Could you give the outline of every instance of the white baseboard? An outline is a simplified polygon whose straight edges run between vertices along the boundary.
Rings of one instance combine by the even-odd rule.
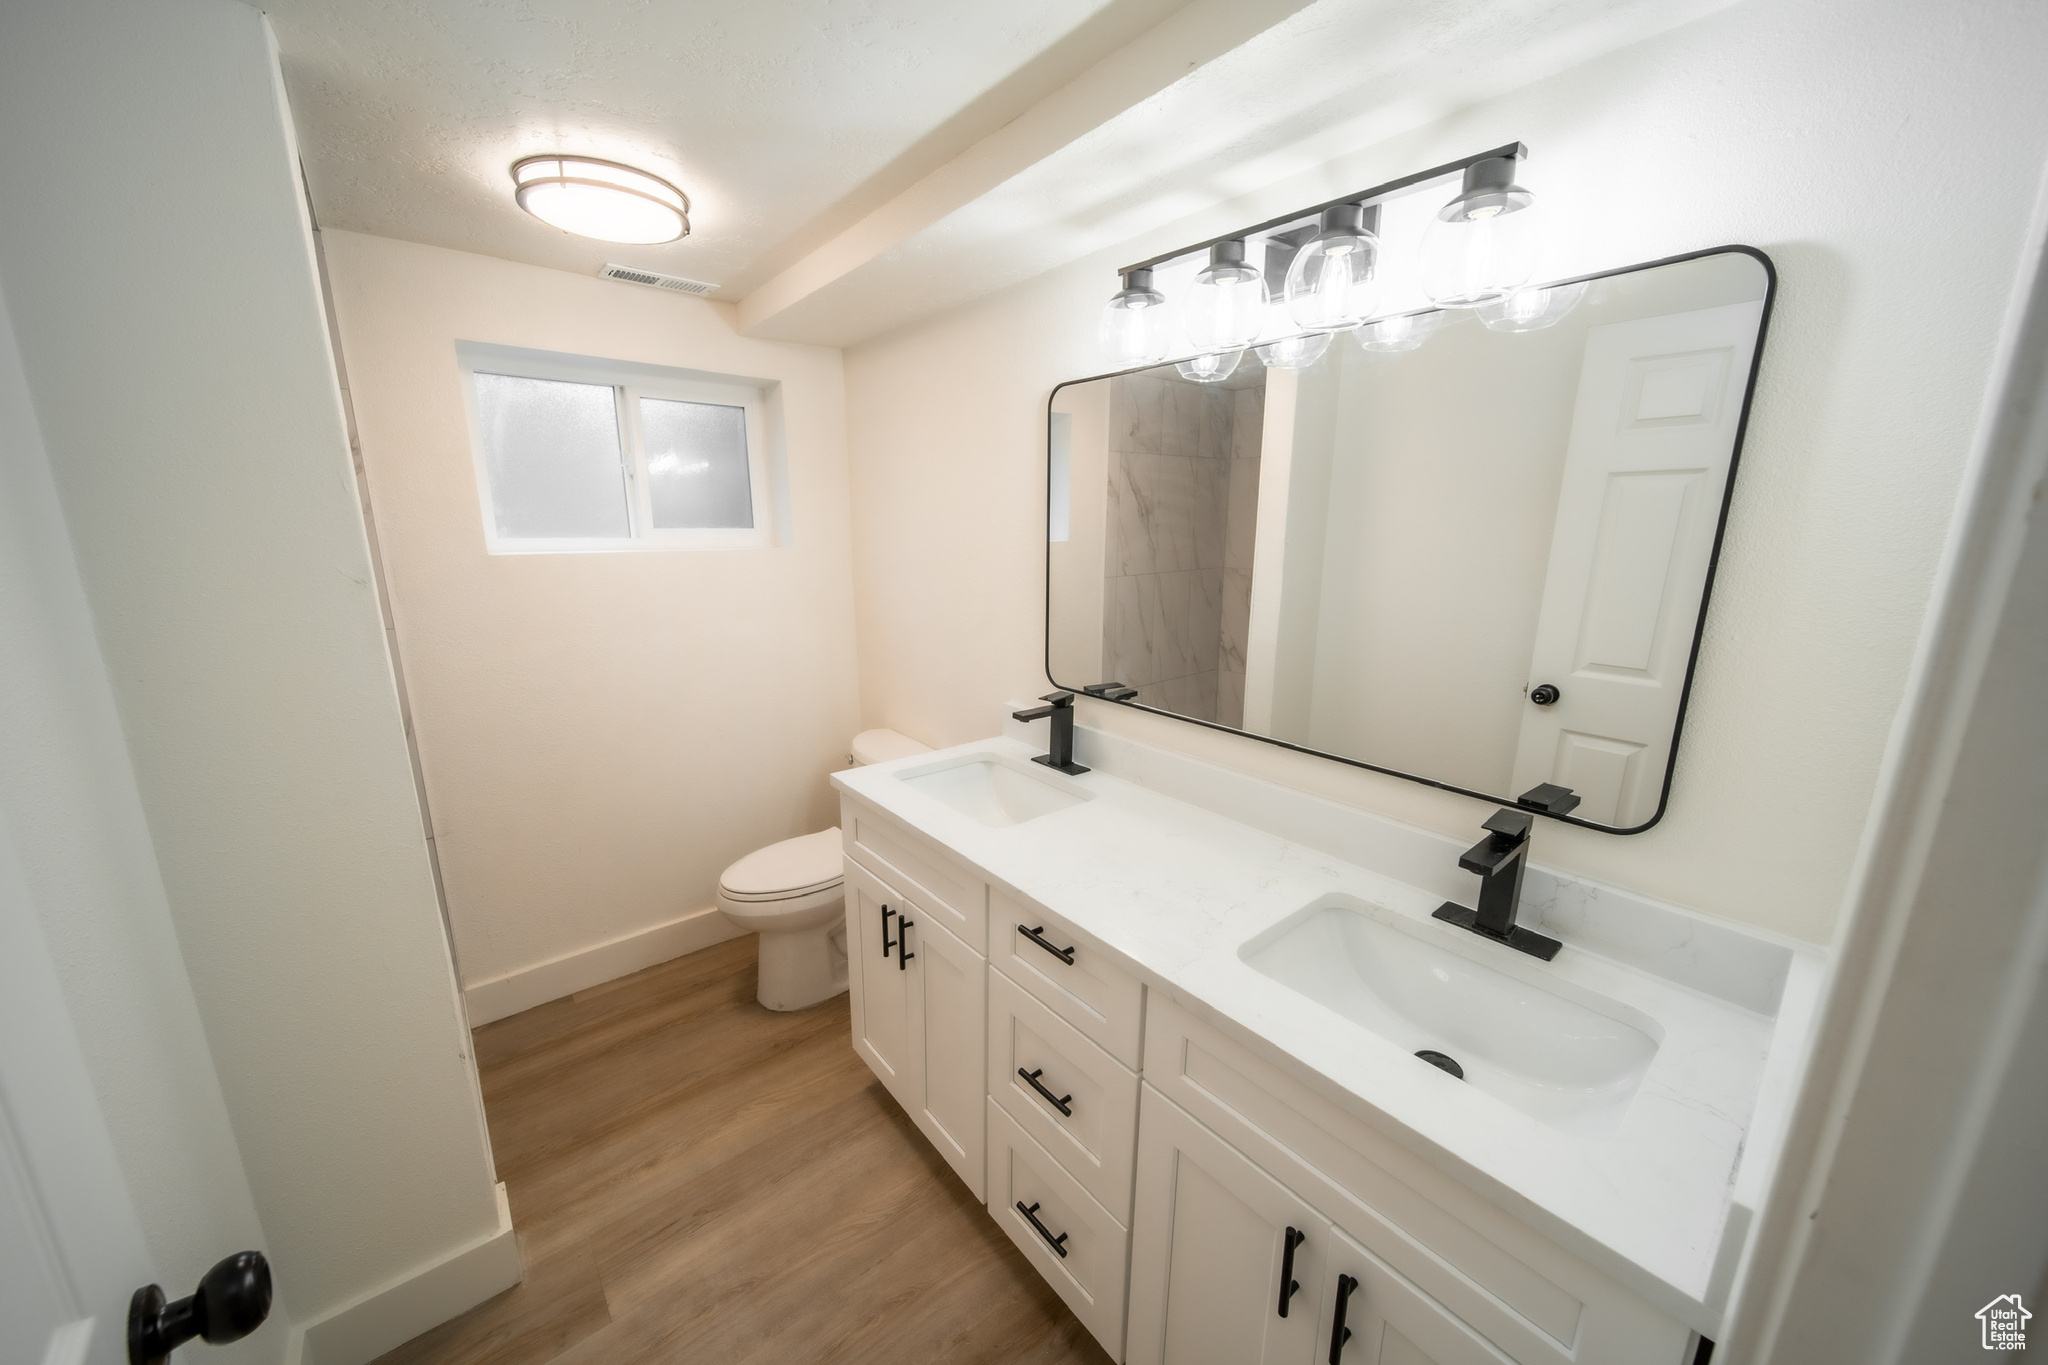
[[[384,1353],[517,1284],[523,1277],[504,1184],[496,1185],[498,1228],[475,1242],[295,1328],[285,1354],[290,1365],[365,1365]]]
[[[697,911],[672,921],[464,988],[464,1000],[471,1029],[737,936],[745,932],[730,923],[715,907]]]

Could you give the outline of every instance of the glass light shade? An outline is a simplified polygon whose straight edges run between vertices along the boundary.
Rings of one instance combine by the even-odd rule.
[[[1477,306],[1474,311],[1487,329],[1505,332],[1522,332],[1538,330],[1556,325],[1574,310],[1588,288],[1585,282],[1566,285],[1519,289]]]
[[[1261,272],[1245,261],[1245,244],[1241,241],[1218,243],[1211,250],[1211,263],[1196,275],[1185,306],[1184,327],[1188,341],[1198,350],[1205,352],[1240,350],[1258,338],[1266,320],[1267,297]]]
[[[1366,325],[1353,334],[1364,351],[1377,353],[1394,353],[1414,350],[1422,345],[1445,321],[1445,314],[1435,311],[1388,318]]]
[[[1370,316],[1378,299],[1380,241],[1376,234],[1362,224],[1362,211],[1355,205],[1344,205],[1325,214],[1323,229],[1297,252],[1287,272],[1285,294],[1288,312],[1297,327],[1321,331],[1342,330],[1357,326]]]
[[[1331,332],[1309,332],[1256,347],[1256,355],[1269,369],[1292,370],[1305,369],[1315,364],[1328,351],[1332,338]]]
[[[1176,368],[1185,379],[1200,383],[1217,383],[1229,378],[1236,370],[1244,354],[1243,347],[1203,354],[1177,362]]]
[[[1541,243],[1541,220],[1534,210],[1534,194],[1513,183],[1514,160],[1506,157],[1477,162],[1466,169],[1463,191],[1438,212],[1425,230],[1418,268],[1424,293],[1440,307],[1474,307],[1525,285],[1533,273]]]
[[[635,168],[597,159],[568,156],[540,156],[523,159],[512,167],[516,200],[522,208],[552,226],[587,238],[627,244],[657,244],[676,240],[689,233],[688,198],[670,183]]]
[[[1123,277],[1125,286],[1107,302],[1100,319],[1098,337],[1102,349],[1115,363],[1131,366],[1155,364],[1166,356],[1172,347],[1164,294],[1151,287],[1152,271],[1142,269],[1129,272]]]

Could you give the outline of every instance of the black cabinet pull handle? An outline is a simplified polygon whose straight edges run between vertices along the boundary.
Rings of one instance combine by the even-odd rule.
[[[1026,1072],[1021,1066],[1017,1074],[1023,1079],[1043,1098],[1065,1116],[1072,1116],[1070,1105],[1073,1098],[1071,1094],[1057,1097],[1038,1079],[1043,1073],[1043,1067]]]
[[[1036,1201],[1027,1207],[1022,1201],[1018,1201],[1015,1206],[1018,1210],[1058,1256],[1064,1259],[1069,1254],[1064,1244],[1070,1234],[1062,1233],[1055,1237],[1036,1216],[1041,1204]]]
[[[1293,1278],[1296,1249],[1307,1240],[1306,1234],[1289,1225],[1285,1230],[1285,1236],[1277,1314],[1284,1319],[1288,1316],[1291,1297],[1299,1290],[1300,1286]]]
[[[1338,1279],[1331,1342],[1328,1358],[1329,1365],[1341,1365],[1341,1357],[1344,1346],[1352,1336],[1351,1330],[1345,1325],[1350,1297],[1359,1288],[1359,1281],[1350,1275],[1340,1275]]]
[[[205,1274],[193,1296],[168,1303],[160,1287],[152,1284],[137,1290],[131,1298],[127,1322],[127,1354],[130,1365],[168,1365],[172,1351],[196,1337],[212,1344],[226,1344],[245,1338],[265,1321],[272,1302],[272,1278],[266,1258],[258,1251],[244,1251],[219,1261]]]
[[[1068,965],[1074,965],[1075,948],[1059,948],[1043,936],[1043,926],[1030,927],[1020,924],[1016,927],[1024,935],[1039,946]]]
[[[891,941],[889,933],[889,921],[893,911],[889,905],[885,904],[881,908],[882,934],[882,954],[886,961],[890,953],[897,945]]]
[[[907,944],[907,930],[914,926],[914,922],[898,912],[898,938],[896,946],[900,971],[907,970],[907,961],[914,959],[917,955],[908,951]]]

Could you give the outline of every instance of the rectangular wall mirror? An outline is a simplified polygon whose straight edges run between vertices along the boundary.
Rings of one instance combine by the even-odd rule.
[[[1193,382],[1175,364],[1062,384],[1050,402],[1047,666],[1055,685],[1077,691],[1114,682],[1137,691],[1128,703],[1506,804],[1546,782],[1579,798],[1568,820],[1623,833],[1648,828],[1663,809],[1774,282],[1768,258],[1750,248],[1728,248],[1625,269],[1530,293],[1529,306],[1483,320],[1471,311],[1432,313],[1371,334],[1380,351],[1341,334],[1313,366],[1269,370],[1250,354],[1221,382]]]

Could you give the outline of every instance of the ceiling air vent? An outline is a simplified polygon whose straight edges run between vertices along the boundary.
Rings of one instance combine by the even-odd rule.
[[[707,295],[719,287],[714,284],[616,264],[606,264],[599,273],[601,277],[699,296]]]

